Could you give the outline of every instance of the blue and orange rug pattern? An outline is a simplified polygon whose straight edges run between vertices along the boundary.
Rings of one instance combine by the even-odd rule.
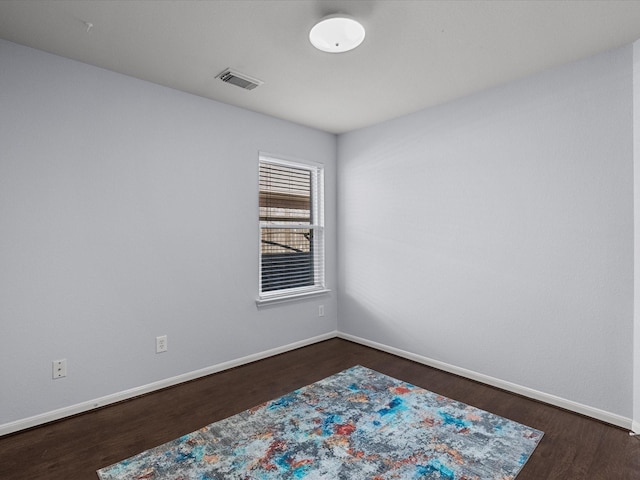
[[[543,432],[450,399],[361,366],[356,366],[337,374],[140,454],[98,471],[100,480],[212,480],[216,479],[253,480],[338,480],[442,479],[447,480],[509,480],[515,478],[542,438]]]

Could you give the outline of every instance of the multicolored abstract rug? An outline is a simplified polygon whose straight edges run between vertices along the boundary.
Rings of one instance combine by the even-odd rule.
[[[115,464],[97,471],[101,480],[210,480],[214,479],[261,480],[289,479],[320,480],[381,480],[404,479],[489,480],[507,480],[515,478],[542,438],[543,432],[450,399],[363,367],[357,366],[320,381]]]

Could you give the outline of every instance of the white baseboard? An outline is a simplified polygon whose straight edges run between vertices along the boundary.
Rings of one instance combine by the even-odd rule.
[[[342,332],[334,331],[328,333],[212,366],[92,400],[12,422],[0,425],[0,436],[26,429],[105,406],[165,388],[286,352],[326,340],[337,337],[393,354],[429,366],[546,403],[627,429],[640,433],[640,422],[605,411],[502,380],[393,347]]]
[[[12,422],[0,425],[0,436],[15,432],[88,411],[135,397],[202,377],[283,353],[336,337],[337,331],[328,333],[233,360],[176,376],[124,391],[41,414]]]
[[[496,378],[429,358],[352,335],[338,332],[338,337],[380,350],[426,365],[489,385],[577,413],[630,430],[633,422],[633,431],[640,432],[640,423],[634,422],[628,418],[569,400]]]

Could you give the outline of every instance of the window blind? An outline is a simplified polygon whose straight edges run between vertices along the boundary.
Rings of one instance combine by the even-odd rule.
[[[309,290],[324,288],[324,242],[323,219],[323,173],[321,167],[298,164],[261,156],[259,166],[259,210],[260,232],[260,297],[279,295],[295,294]]]

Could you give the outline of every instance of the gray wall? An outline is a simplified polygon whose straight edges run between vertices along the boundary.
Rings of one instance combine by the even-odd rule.
[[[448,104],[338,137],[339,326],[342,332],[622,416],[632,418],[633,352],[633,101],[632,50],[629,46]]]
[[[8,423],[335,331],[336,327],[335,136],[183,93],[0,40],[0,386],[0,425]],[[258,281],[257,167],[259,150],[326,164],[327,276],[332,295],[256,309]],[[53,381],[51,377],[51,360],[68,359],[68,378]],[[168,334],[169,352],[155,355],[155,336]],[[318,319],[318,304],[325,304],[325,316]]]
[[[633,45],[633,94],[634,117],[633,127],[634,149],[634,223],[635,227],[634,236],[634,306],[634,360],[634,400],[633,429],[636,433],[640,433],[640,186],[640,41],[636,41]]]

